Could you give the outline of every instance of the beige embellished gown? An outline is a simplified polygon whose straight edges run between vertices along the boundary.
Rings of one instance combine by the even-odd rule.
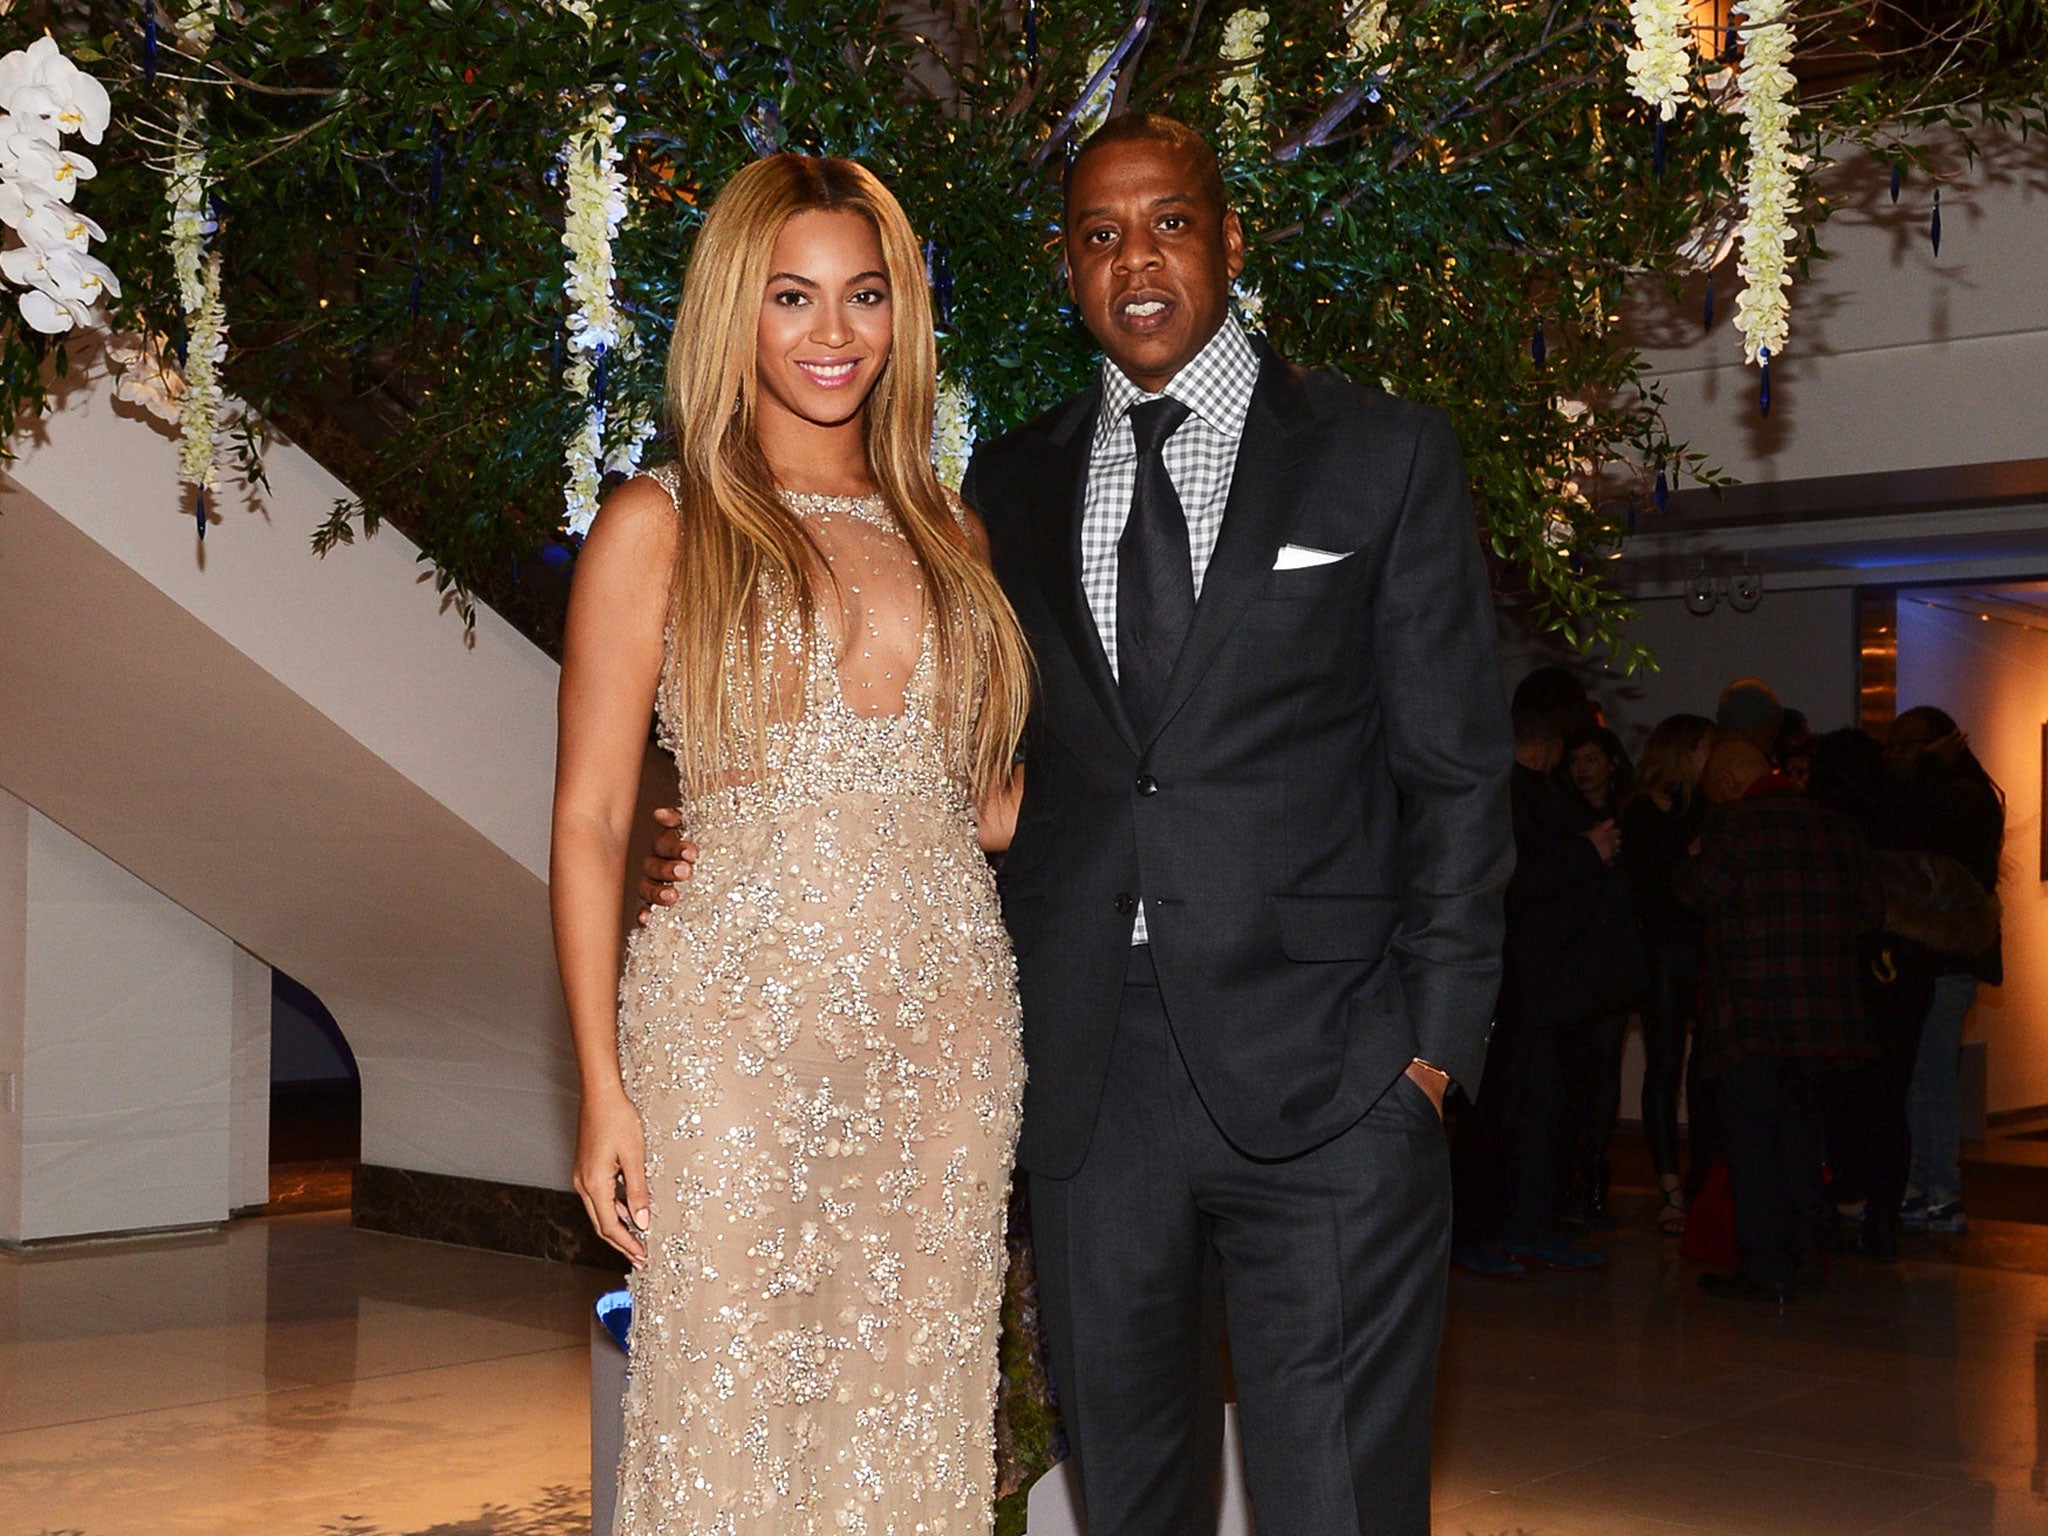
[[[624,1082],[645,1123],[651,1208],[648,1265],[632,1279],[634,1309],[617,1522],[619,1536],[981,1535],[990,1529],[1004,1214],[1023,1078],[1013,961],[973,821],[962,753],[945,745],[920,568],[881,500],[789,496],[825,556],[814,640],[807,650],[789,613],[772,636],[791,700],[768,730],[768,773],[685,806],[685,831],[700,847],[692,880],[632,938],[622,983],[619,1034]],[[672,466],[654,476],[675,497]]]

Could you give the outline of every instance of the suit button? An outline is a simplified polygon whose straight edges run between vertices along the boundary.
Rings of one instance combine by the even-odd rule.
[[[1134,913],[1137,905],[1135,898],[1128,892],[1118,893],[1114,902],[1115,911],[1120,915],[1128,916]]]
[[[1138,794],[1145,797],[1155,796],[1159,791],[1160,786],[1156,778],[1148,774],[1140,776],[1135,783],[1135,788]]]

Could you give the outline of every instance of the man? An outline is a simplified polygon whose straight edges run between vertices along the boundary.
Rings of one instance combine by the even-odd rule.
[[[1130,115],[1097,132],[1070,167],[1064,251],[1072,296],[1106,356],[1100,384],[977,452],[965,484],[1042,670],[1003,902],[1018,956],[1029,1073],[1021,1147],[1054,1383],[1097,1536],[1169,1536],[1197,1522],[1207,1494],[1205,1279],[1221,1281],[1251,1495],[1260,1528],[1289,1536],[1427,1531],[1430,1420],[1448,1238],[1448,1170],[1439,1110],[1448,1085],[1476,1089],[1499,975],[1500,900],[1511,857],[1504,783],[1510,752],[1487,593],[1455,438],[1443,415],[1289,365],[1241,332],[1228,307],[1245,246],[1211,147],[1183,124]]]
[[[1695,856],[1673,876],[1676,895],[1704,916],[1701,1020],[1695,1044],[1703,1074],[1713,1082],[1734,1206],[1739,1271],[1700,1277],[1708,1293],[1786,1303],[1801,1272],[1815,1264],[1823,1217],[1821,1073],[1878,1055],[1863,1009],[1864,940],[1884,919],[1884,901],[1871,849],[1850,818],[1799,793],[1753,742],[1739,739],[1718,743],[1707,763],[1702,786],[1713,805]]]
[[[1537,1268],[1575,1270],[1601,1267],[1604,1257],[1571,1245],[1561,1232],[1560,1135],[1568,1096],[1570,1031],[1585,1028],[1610,999],[1607,962],[1596,927],[1620,843],[1613,820],[1600,820],[1554,782],[1567,735],[1592,713],[1582,694],[1559,697],[1539,671],[1518,686],[1513,706],[1514,765],[1509,786],[1516,865],[1507,891],[1501,1019],[1489,1047],[1483,1089],[1461,1143],[1457,1263],[1476,1274],[1509,1278]]]

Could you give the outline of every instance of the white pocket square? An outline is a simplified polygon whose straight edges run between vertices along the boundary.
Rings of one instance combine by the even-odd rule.
[[[1282,544],[1272,568],[1275,572],[1308,568],[1336,563],[1349,557],[1350,551],[1332,551],[1292,544]]]

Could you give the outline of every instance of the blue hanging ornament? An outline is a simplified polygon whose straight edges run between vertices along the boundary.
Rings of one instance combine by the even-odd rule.
[[[1898,202],[1902,188],[1903,178],[1902,166],[1895,162],[1892,166],[1890,172],[1890,200],[1894,205]]]
[[[145,81],[153,84],[156,74],[158,46],[158,29],[154,0],[143,0],[141,57]]]
[[[1626,532],[1632,536],[1637,531],[1638,511],[1638,504],[1633,494],[1629,497],[1626,518]]]
[[[937,323],[942,326],[950,324],[953,306],[954,280],[947,246],[937,245],[934,251],[932,269],[932,285]]]
[[[563,332],[560,326],[556,326],[551,337],[550,354],[550,375],[554,387],[559,388],[563,374]]]
[[[1653,490],[1653,500],[1657,511],[1660,515],[1667,510],[1671,492],[1669,482],[1665,468],[1660,464],[1655,479]]]
[[[1726,29],[1725,43],[1721,57],[1723,63],[1735,63],[1739,56],[1739,27],[1733,22],[1732,17]]]
[[[602,342],[593,349],[593,364],[590,387],[592,403],[601,408],[606,399],[608,364],[608,350]]]
[[[1938,257],[1941,245],[1942,227],[1940,204],[1940,191],[1938,187],[1934,191],[1932,212],[1929,229],[1929,235],[1933,254]]]
[[[1768,347],[1761,347],[1758,352],[1760,371],[1759,405],[1761,415],[1768,417],[1771,405],[1770,351]]]
[[[205,489],[202,487],[197,490],[195,497],[195,514],[198,539],[203,543],[207,528],[207,506]]]
[[[1538,315],[1535,320],[1530,346],[1530,355],[1535,365],[1540,368],[1544,365],[1547,353],[1547,345],[1542,317]]]
[[[1710,270],[1707,275],[1703,302],[1702,315],[1703,329],[1711,329],[1715,314],[1715,295],[1713,274]]]
[[[1024,0],[1022,19],[1023,38],[1025,57],[1028,65],[1036,66],[1038,54],[1038,7],[1035,0]]]
[[[1661,178],[1665,170],[1667,161],[1667,142],[1665,121],[1660,111],[1654,120],[1652,154],[1652,168],[1654,177]]]

